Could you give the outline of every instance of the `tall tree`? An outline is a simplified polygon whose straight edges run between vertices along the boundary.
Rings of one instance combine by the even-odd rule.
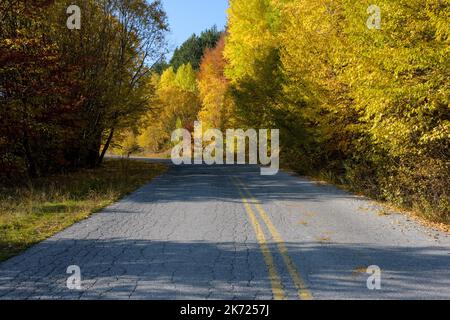
[[[188,39],[178,48],[175,51],[170,63],[176,71],[182,64],[190,64],[195,70],[199,69],[201,60],[205,50],[209,48],[214,48],[222,33],[223,32],[218,31],[216,25],[210,29],[203,31],[198,37],[195,33]]]
[[[202,108],[198,116],[199,120],[203,122],[204,129],[211,128],[224,130],[227,128],[233,128],[235,114],[233,101],[230,94],[229,83],[224,74],[226,63],[223,53],[225,46],[225,36],[223,35],[214,49],[207,49],[203,57],[198,78],[199,95],[202,101]]]

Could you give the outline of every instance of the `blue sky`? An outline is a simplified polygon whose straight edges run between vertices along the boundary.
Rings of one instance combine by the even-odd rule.
[[[215,25],[220,29],[225,28],[227,18],[226,11],[228,7],[228,0],[162,0],[164,8],[168,16],[171,31],[168,37],[170,51],[172,51],[181,44],[194,33],[198,34],[202,31]]]

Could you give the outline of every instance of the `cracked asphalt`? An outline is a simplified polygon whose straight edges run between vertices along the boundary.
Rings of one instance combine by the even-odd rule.
[[[380,215],[381,208],[374,202],[349,194],[334,187],[320,184],[282,172],[275,176],[261,176],[257,166],[173,166],[168,172],[119,202],[33,247],[21,255],[0,264],[0,299],[240,299],[450,299],[450,239],[448,235],[423,226],[401,214]],[[81,290],[68,290],[66,283],[68,277],[67,268],[72,265],[80,266],[82,285]],[[381,290],[367,289],[367,267],[377,265],[381,270]]]

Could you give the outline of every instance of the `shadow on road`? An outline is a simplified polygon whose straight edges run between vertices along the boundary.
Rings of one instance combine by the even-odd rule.
[[[230,184],[229,178],[238,177],[242,179],[248,188],[257,199],[262,202],[278,201],[282,200],[309,201],[327,201],[331,199],[353,199],[357,197],[330,185],[319,185],[304,178],[295,178],[282,172],[274,176],[261,176],[259,166],[239,165],[208,166],[204,165],[185,165],[181,166],[171,166],[170,170],[158,180],[158,184],[147,186],[132,195],[129,200],[139,202],[166,202],[179,201],[183,202],[206,201],[221,201],[242,202],[241,196],[232,188],[224,188],[224,184]]]
[[[12,259],[0,266],[0,299],[28,298],[99,299],[203,299],[207,298],[222,299],[252,299],[271,295],[270,286],[258,243],[224,243],[116,240],[99,241],[91,240],[49,240],[30,249],[26,260],[21,256]],[[329,245],[318,243],[286,243],[289,253],[301,271],[315,297],[354,298],[416,298],[420,296],[440,299],[449,297],[448,289],[450,278],[448,250],[444,248],[429,247],[413,248],[399,248],[379,247],[349,244]],[[367,276],[362,268],[376,263],[382,268],[383,290],[376,292],[368,290],[366,286]],[[71,291],[66,288],[66,268],[70,265],[78,265],[81,269],[84,289],[80,291]],[[270,244],[272,252],[276,252],[276,244]],[[285,271],[280,267],[279,272]]]
[[[273,297],[266,266],[258,244],[250,234],[230,233],[228,242],[187,240],[186,233],[178,233],[178,241],[174,241],[174,229],[180,221],[188,221],[190,229],[195,228],[198,219],[204,219],[203,231],[191,234],[191,239],[223,239],[213,234],[208,238],[203,236],[214,221],[205,218],[227,214],[221,222],[244,216],[234,228],[245,224],[245,213],[240,195],[229,179],[230,175],[240,177],[258,200],[264,204],[284,200],[315,202],[356,198],[332,186],[321,186],[304,179],[294,178],[286,174],[262,177],[257,166],[183,166],[171,168],[168,172],[115,205],[105,209],[102,213],[71,228],[71,232],[64,232],[31,248],[27,252],[0,265],[0,299],[39,298],[86,299],[265,299]],[[379,241],[358,244],[349,240],[333,243],[304,241],[286,242],[289,254],[315,297],[331,299],[348,298],[419,298],[450,299],[450,257],[447,247],[415,244],[404,236],[402,244]],[[269,241],[269,245],[289,297],[295,297],[295,289],[275,243]],[[71,291],[66,288],[67,268],[70,264],[81,267],[83,291]],[[382,271],[382,291],[368,291],[366,284],[368,276],[365,271],[371,265],[378,265]],[[343,215],[327,215],[327,225],[342,220]],[[353,232],[367,224],[356,225],[354,219],[348,219],[354,224],[343,230]],[[132,223],[131,233],[121,232],[123,225]],[[211,232],[221,233],[222,224],[216,223],[220,228],[211,228]],[[227,202],[238,203],[224,209]],[[326,209],[334,207],[337,202],[331,202]],[[157,204],[153,206],[138,205],[143,203]],[[252,232],[244,228],[238,232]],[[204,208],[213,201],[212,207]],[[138,229],[143,223],[146,228]]]

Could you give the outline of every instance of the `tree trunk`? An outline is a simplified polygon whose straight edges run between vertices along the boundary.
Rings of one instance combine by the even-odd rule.
[[[38,174],[37,167],[36,163],[33,157],[30,146],[28,137],[26,133],[24,133],[23,138],[23,145],[27,162],[27,166],[28,174],[30,178],[36,178]]]
[[[86,166],[89,168],[94,168],[97,166],[99,158],[99,154],[101,146],[101,134],[97,134],[99,135],[94,138],[93,138],[87,151]]]
[[[111,128],[110,133],[102,151],[102,152],[98,160],[98,165],[100,165],[103,161],[107,151],[110,146],[111,142],[112,141],[115,130],[114,128]]]

